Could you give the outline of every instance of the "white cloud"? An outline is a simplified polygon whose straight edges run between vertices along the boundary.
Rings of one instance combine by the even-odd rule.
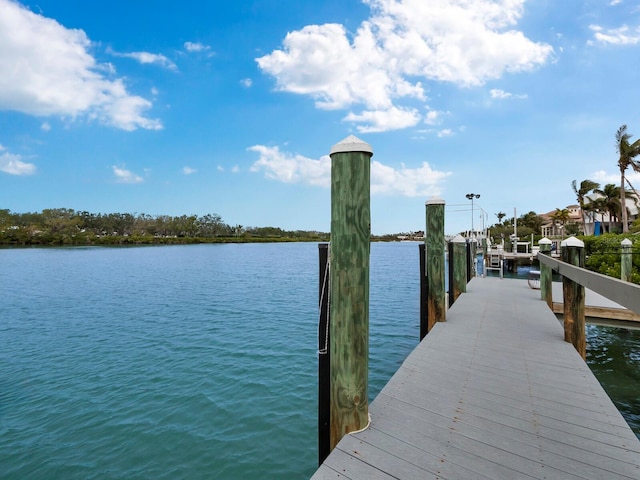
[[[118,57],[129,58],[133,59],[142,64],[153,64],[175,71],[179,70],[176,65],[164,55],[145,52],[118,53],[108,48],[108,53]]]
[[[371,7],[372,16],[352,35],[340,24],[310,25],[286,35],[281,49],[256,59],[260,69],[276,78],[278,90],[312,96],[319,108],[338,109],[362,105],[365,112],[349,114],[352,121],[363,122],[369,117],[371,121],[370,132],[385,127],[372,112],[389,111],[393,108],[407,112],[398,102],[425,101],[423,82],[448,82],[463,86],[483,85],[487,80],[499,78],[507,72],[529,71],[546,63],[554,52],[551,46],[530,40],[514,28],[523,13],[524,0],[403,0],[362,0]],[[389,122],[388,128],[399,128],[395,122]],[[408,121],[406,126],[415,125]]]
[[[260,158],[251,167],[251,172],[264,172],[265,177],[285,183],[295,183],[326,187],[330,187],[331,179],[331,158],[326,155],[317,160],[308,158],[301,155],[281,152],[279,148],[256,145],[248,149],[259,154]],[[425,196],[436,195],[440,193],[440,183],[452,173],[433,170],[425,161],[420,168],[413,169],[407,168],[403,165],[399,170],[385,165],[377,161],[371,161],[371,194],[383,194],[409,196]]]
[[[184,43],[184,47],[186,51],[194,53],[206,53],[210,57],[214,55],[214,52],[212,51],[210,46],[203,44],[199,42],[192,42],[188,41]]]
[[[252,81],[250,78],[245,78],[240,81],[241,85],[247,88],[249,88],[251,87],[253,82]]]
[[[231,169],[231,172],[234,173],[239,173],[240,171],[240,167],[238,165],[234,165]]]
[[[0,145],[0,171],[13,175],[30,175],[36,173],[36,168],[35,164],[23,162],[21,156],[16,154],[12,154],[6,151],[6,148]]]
[[[260,145],[256,145],[249,148],[248,150],[259,153],[260,158],[251,166],[250,171],[255,172],[264,171],[266,177],[270,179],[277,180],[284,183],[301,183],[326,187],[330,186],[330,157],[327,155],[322,157],[318,160],[311,159],[297,154],[292,154],[280,151],[278,147],[269,147]]]
[[[454,132],[450,129],[443,129],[437,132],[437,136],[440,138],[453,136],[454,134]]]
[[[41,125],[41,130],[45,131],[47,132],[51,130],[51,125],[47,122],[43,122]]]
[[[386,110],[364,111],[359,114],[350,113],[342,120],[358,123],[365,123],[366,125],[359,125],[356,127],[358,131],[367,133],[394,130],[414,126],[419,122],[421,117],[416,109],[400,108],[393,106]]]
[[[380,194],[399,195],[411,197],[440,195],[441,191],[440,184],[452,173],[433,170],[427,162],[423,162],[421,167],[414,169],[407,168],[403,165],[399,170],[384,165],[374,160],[371,166],[371,190],[372,194]]]
[[[631,30],[627,25],[613,29],[604,29],[603,27],[596,25],[590,25],[589,27],[594,33],[594,37],[597,42],[605,44],[618,45],[634,45],[640,43],[640,27],[636,27],[635,30]],[[596,42],[590,40],[586,43],[592,45]]]
[[[614,6],[618,5],[622,3],[622,0],[611,0],[610,5],[610,6]]]
[[[113,67],[109,64],[98,64],[90,52],[92,45],[83,30],[65,28],[54,20],[34,13],[10,0],[0,0],[0,102],[0,110],[12,110],[35,116],[45,116],[56,115],[73,117],[84,116],[126,130],[133,130],[138,128],[155,129],[162,128],[160,120],[147,118],[144,113],[152,106],[149,100],[129,94],[121,78],[108,78],[104,75],[112,75]]]
[[[220,164],[219,166],[218,164],[217,169],[219,172],[223,172],[225,171],[224,166],[223,168]]]
[[[508,99],[525,99],[529,97],[525,94],[518,94],[518,95],[510,93],[500,89],[490,89],[490,95],[492,99],[501,99],[499,100]]]
[[[442,120],[442,116],[443,116],[445,112],[433,110],[428,110],[427,113],[424,118],[424,123],[432,126],[440,124]]]
[[[119,167],[115,166],[112,166],[113,172],[116,177],[116,181],[119,183],[123,183],[132,184],[141,183],[144,181],[143,178],[124,168]]]
[[[612,183],[617,186],[621,185],[620,184],[620,172],[609,173],[603,170],[600,170],[593,173],[590,177],[593,180],[601,184],[601,188],[606,184]],[[633,185],[636,189],[640,189],[640,173],[634,172],[632,170],[628,170],[625,174],[625,176]],[[628,185],[625,186],[628,188]]]
[[[193,168],[187,166],[183,167],[182,171],[184,175],[189,175],[193,174],[197,172],[197,171],[198,170]]]

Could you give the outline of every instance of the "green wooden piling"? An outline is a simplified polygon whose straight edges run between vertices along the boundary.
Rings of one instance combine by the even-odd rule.
[[[471,247],[470,252],[471,256],[470,260],[471,264],[471,278],[469,278],[468,281],[472,278],[477,276],[477,251],[478,243],[476,238],[471,239]]]
[[[330,410],[331,432],[330,446],[332,450],[345,434],[365,428],[368,424],[368,364],[369,290],[370,224],[370,159],[373,153],[371,147],[354,136],[350,136],[331,148],[331,250],[330,286],[331,294],[330,309],[331,327],[330,331],[331,359],[331,406]]]
[[[442,322],[446,321],[445,263],[444,218],[445,204],[444,200],[437,198],[433,198],[426,202],[426,228],[425,239],[427,262],[428,302],[428,331],[430,331],[437,322]]]
[[[540,275],[541,299],[545,301],[551,310],[553,309],[552,290],[552,268],[541,263],[540,266]],[[550,255],[552,242],[546,236],[539,241],[540,252],[546,255]]]
[[[449,253],[449,269],[451,273],[449,284],[449,306],[452,306],[461,293],[466,293],[467,277],[467,245],[465,240],[462,236],[458,235],[449,242],[450,246]]]
[[[565,341],[572,343],[583,359],[586,359],[585,313],[585,287],[565,277],[563,277],[563,300],[564,306],[563,315],[564,319]],[[573,236],[561,242],[562,261],[583,268],[585,263],[584,248],[584,243]]]
[[[621,279],[626,282],[631,282],[632,264],[632,241],[628,239],[624,239],[621,243]]]

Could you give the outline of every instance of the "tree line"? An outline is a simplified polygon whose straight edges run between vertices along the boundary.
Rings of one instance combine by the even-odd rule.
[[[88,245],[123,244],[156,244],[259,241],[328,241],[328,234],[321,232],[297,230],[287,231],[277,227],[248,227],[226,224],[220,215],[216,214],[178,216],[120,213],[101,214],[64,208],[45,209],[40,212],[14,213],[7,209],[0,209],[0,245]]]

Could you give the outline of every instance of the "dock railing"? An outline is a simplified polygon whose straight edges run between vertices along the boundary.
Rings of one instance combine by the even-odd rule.
[[[584,345],[585,303],[584,289],[587,288],[635,312],[640,314],[640,286],[618,279],[587,270],[584,268],[584,255],[582,242],[572,242],[573,237],[563,242],[563,253],[562,260],[556,259],[541,251],[538,255],[541,268],[541,298],[549,304],[551,297],[551,275],[545,275],[545,270],[557,272],[563,279],[563,294],[565,333],[565,340],[573,344],[581,355],[585,356]]]

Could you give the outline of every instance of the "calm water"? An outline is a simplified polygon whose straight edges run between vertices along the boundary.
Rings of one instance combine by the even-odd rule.
[[[0,250],[0,433],[0,479],[127,479],[144,478],[186,479],[309,478],[317,464],[317,244],[290,244]],[[378,392],[418,341],[417,248],[414,244],[373,244],[371,266],[371,396]]]
[[[290,244],[0,250],[0,446],[0,479],[185,479],[308,478],[315,470],[317,459],[317,244]],[[418,249],[415,243],[372,244],[371,266],[370,353],[370,396],[374,397],[418,342]],[[636,388],[640,380],[639,335],[589,327],[590,363],[599,365],[601,379],[640,432],[640,419]]]

